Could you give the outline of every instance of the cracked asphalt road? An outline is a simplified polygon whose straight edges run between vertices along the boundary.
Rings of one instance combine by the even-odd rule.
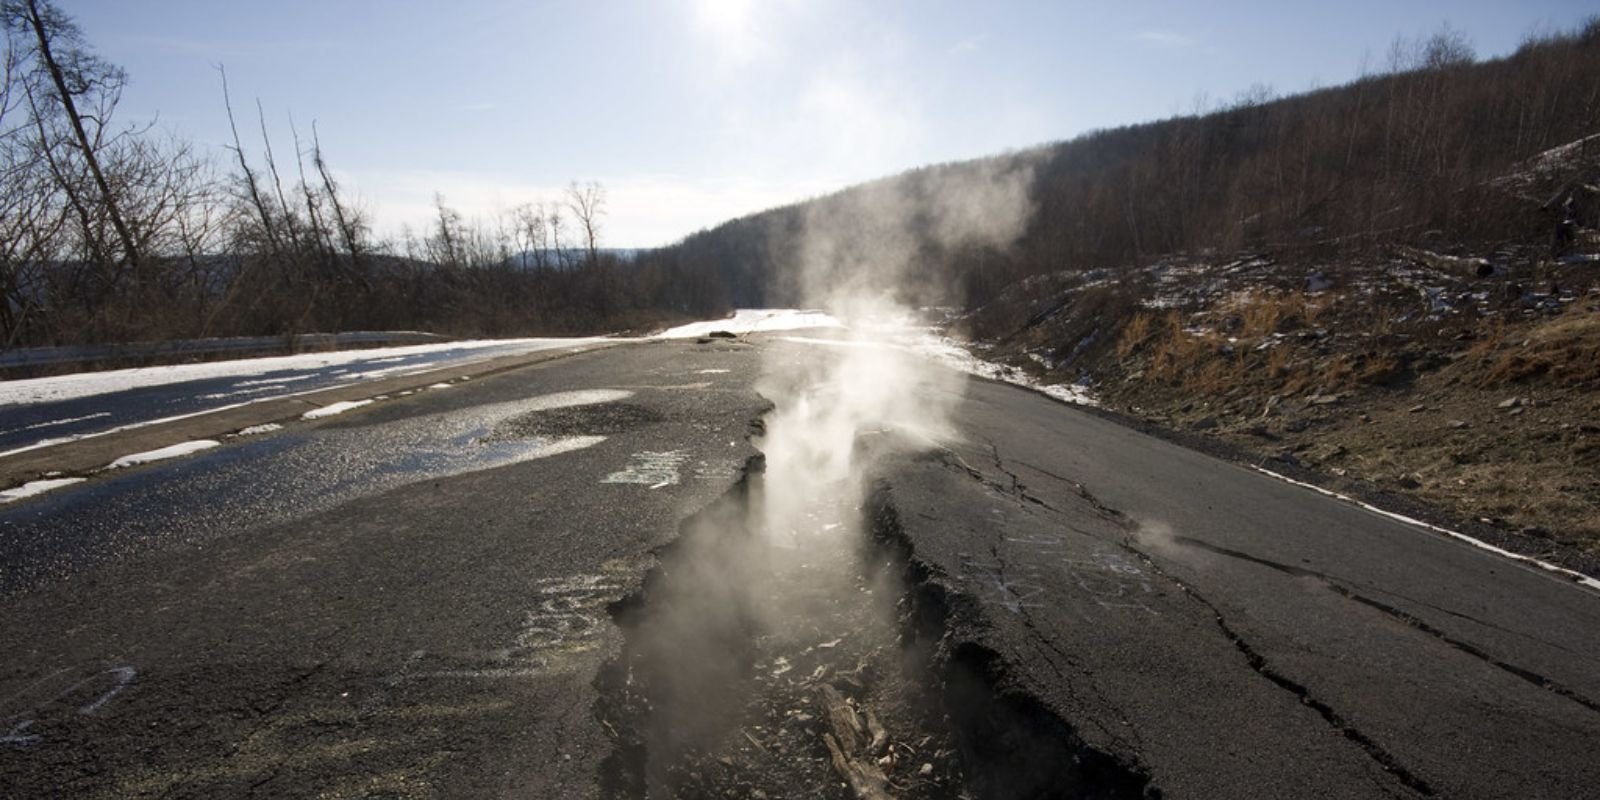
[[[952,634],[1000,652],[1013,688],[1038,697],[1089,744],[1146,775],[1164,797],[1589,797],[1600,782],[1600,704],[1600,595],[1559,577],[1148,436],[1013,387],[970,381],[955,422],[967,439],[944,452],[902,461],[886,477],[887,489],[919,559],[951,590],[977,598],[979,611]]]
[[[654,343],[594,352],[381,403],[264,438],[243,439],[193,458],[116,474],[0,512],[0,560],[8,579],[0,621],[0,797],[565,797],[591,794],[608,743],[592,713],[594,673],[620,642],[605,607],[632,590],[655,547],[672,538],[678,521],[727,491],[753,452],[747,434],[767,404],[751,390],[756,362],[748,344]]]
[[[768,406],[753,390],[763,347],[797,345],[746,341],[628,345],[538,364],[233,443],[196,457],[117,474],[0,511],[0,795],[11,797],[593,797],[610,738],[594,715],[596,670],[620,645],[605,607],[630,592],[679,521],[726,492],[751,454],[750,425]],[[945,450],[894,460],[880,479],[915,559],[960,602],[947,638],[998,653],[1003,690],[1032,696],[1088,745],[1144,776],[1163,797],[1587,797],[1600,782],[1600,595],[1522,565],[1141,434],[1018,388],[969,380],[954,419],[964,439]]]

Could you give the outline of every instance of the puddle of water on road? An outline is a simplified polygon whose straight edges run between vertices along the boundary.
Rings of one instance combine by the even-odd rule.
[[[201,541],[311,514],[358,497],[420,482],[557,456],[600,444],[607,435],[568,427],[558,435],[519,433],[509,436],[504,424],[510,419],[592,405],[597,411],[633,394],[622,390],[593,390],[561,393],[382,423],[283,433],[265,439],[243,438],[201,454],[90,482],[65,494],[41,496],[0,509],[0,550],[11,563],[0,575],[0,593],[109,557],[120,557],[172,538]]]

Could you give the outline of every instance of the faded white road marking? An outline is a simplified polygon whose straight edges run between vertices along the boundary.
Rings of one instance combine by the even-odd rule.
[[[687,453],[679,450],[671,451],[647,451],[634,454],[627,468],[621,471],[612,473],[602,480],[602,483],[647,485],[652,490],[680,483],[678,468],[688,459]]]
[[[1350,503],[1377,514],[1408,524],[1443,534],[1473,546],[1504,557],[1536,566],[1542,569],[1563,575],[1574,582],[1592,589],[1600,590],[1600,580],[1580,572],[1507,550],[1467,535],[1396,513],[1387,511],[1345,495],[1292,479],[1280,474],[1258,467],[1252,467],[1255,471],[1290,484],[1310,489],[1324,495]]]

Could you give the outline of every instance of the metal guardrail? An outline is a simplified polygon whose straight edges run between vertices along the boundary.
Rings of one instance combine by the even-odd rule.
[[[235,337],[164,342],[140,342],[111,345],[26,348],[0,352],[0,370],[77,363],[159,359],[253,353],[290,353],[364,346],[423,344],[450,341],[451,337],[421,332],[402,331],[398,332],[353,332],[332,334],[316,333],[291,336]]]

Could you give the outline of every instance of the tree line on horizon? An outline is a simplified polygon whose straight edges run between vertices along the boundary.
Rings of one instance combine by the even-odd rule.
[[[1481,62],[1464,34],[1446,27],[1428,37],[1396,38],[1378,66],[1368,65],[1353,83],[1282,97],[1260,84],[1222,104],[1197,101],[1194,111],[1171,119],[1091,132],[1073,139],[986,158],[920,168],[814,200],[750,215],[692,235],[660,255],[689,264],[713,266],[738,305],[804,303],[791,273],[800,260],[819,209],[849,207],[854,194],[895,189],[911,198],[947,185],[970,185],[971,178],[1031,169],[1032,216],[1025,232],[1009,246],[946,248],[931,234],[929,218],[903,220],[919,247],[917,299],[976,308],[1028,276],[1061,271],[1132,270],[1173,254],[1270,252],[1281,258],[1334,259],[1371,255],[1397,243],[1449,250],[1546,244],[1555,220],[1536,198],[1521,196],[1503,180],[1542,152],[1600,133],[1600,16],[1567,31],[1529,35],[1514,54]],[[1592,168],[1600,164],[1600,137],[1579,154]]]
[[[436,194],[434,220],[425,228],[380,241],[366,213],[335,178],[313,123],[304,139],[292,122],[288,154],[275,150],[260,102],[255,107],[260,150],[248,149],[220,66],[221,105],[234,138],[222,157],[203,156],[191,142],[115,116],[127,73],[98,56],[75,23],[51,0],[2,0],[0,10],[5,39],[0,88],[0,348],[352,330],[419,330],[474,336],[596,333],[649,324],[665,317],[713,314],[726,309],[726,297],[684,266],[646,260],[632,264],[600,246],[607,199],[603,185],[573,182],[561,197],[523,203],[487,221],[467,219]]]

